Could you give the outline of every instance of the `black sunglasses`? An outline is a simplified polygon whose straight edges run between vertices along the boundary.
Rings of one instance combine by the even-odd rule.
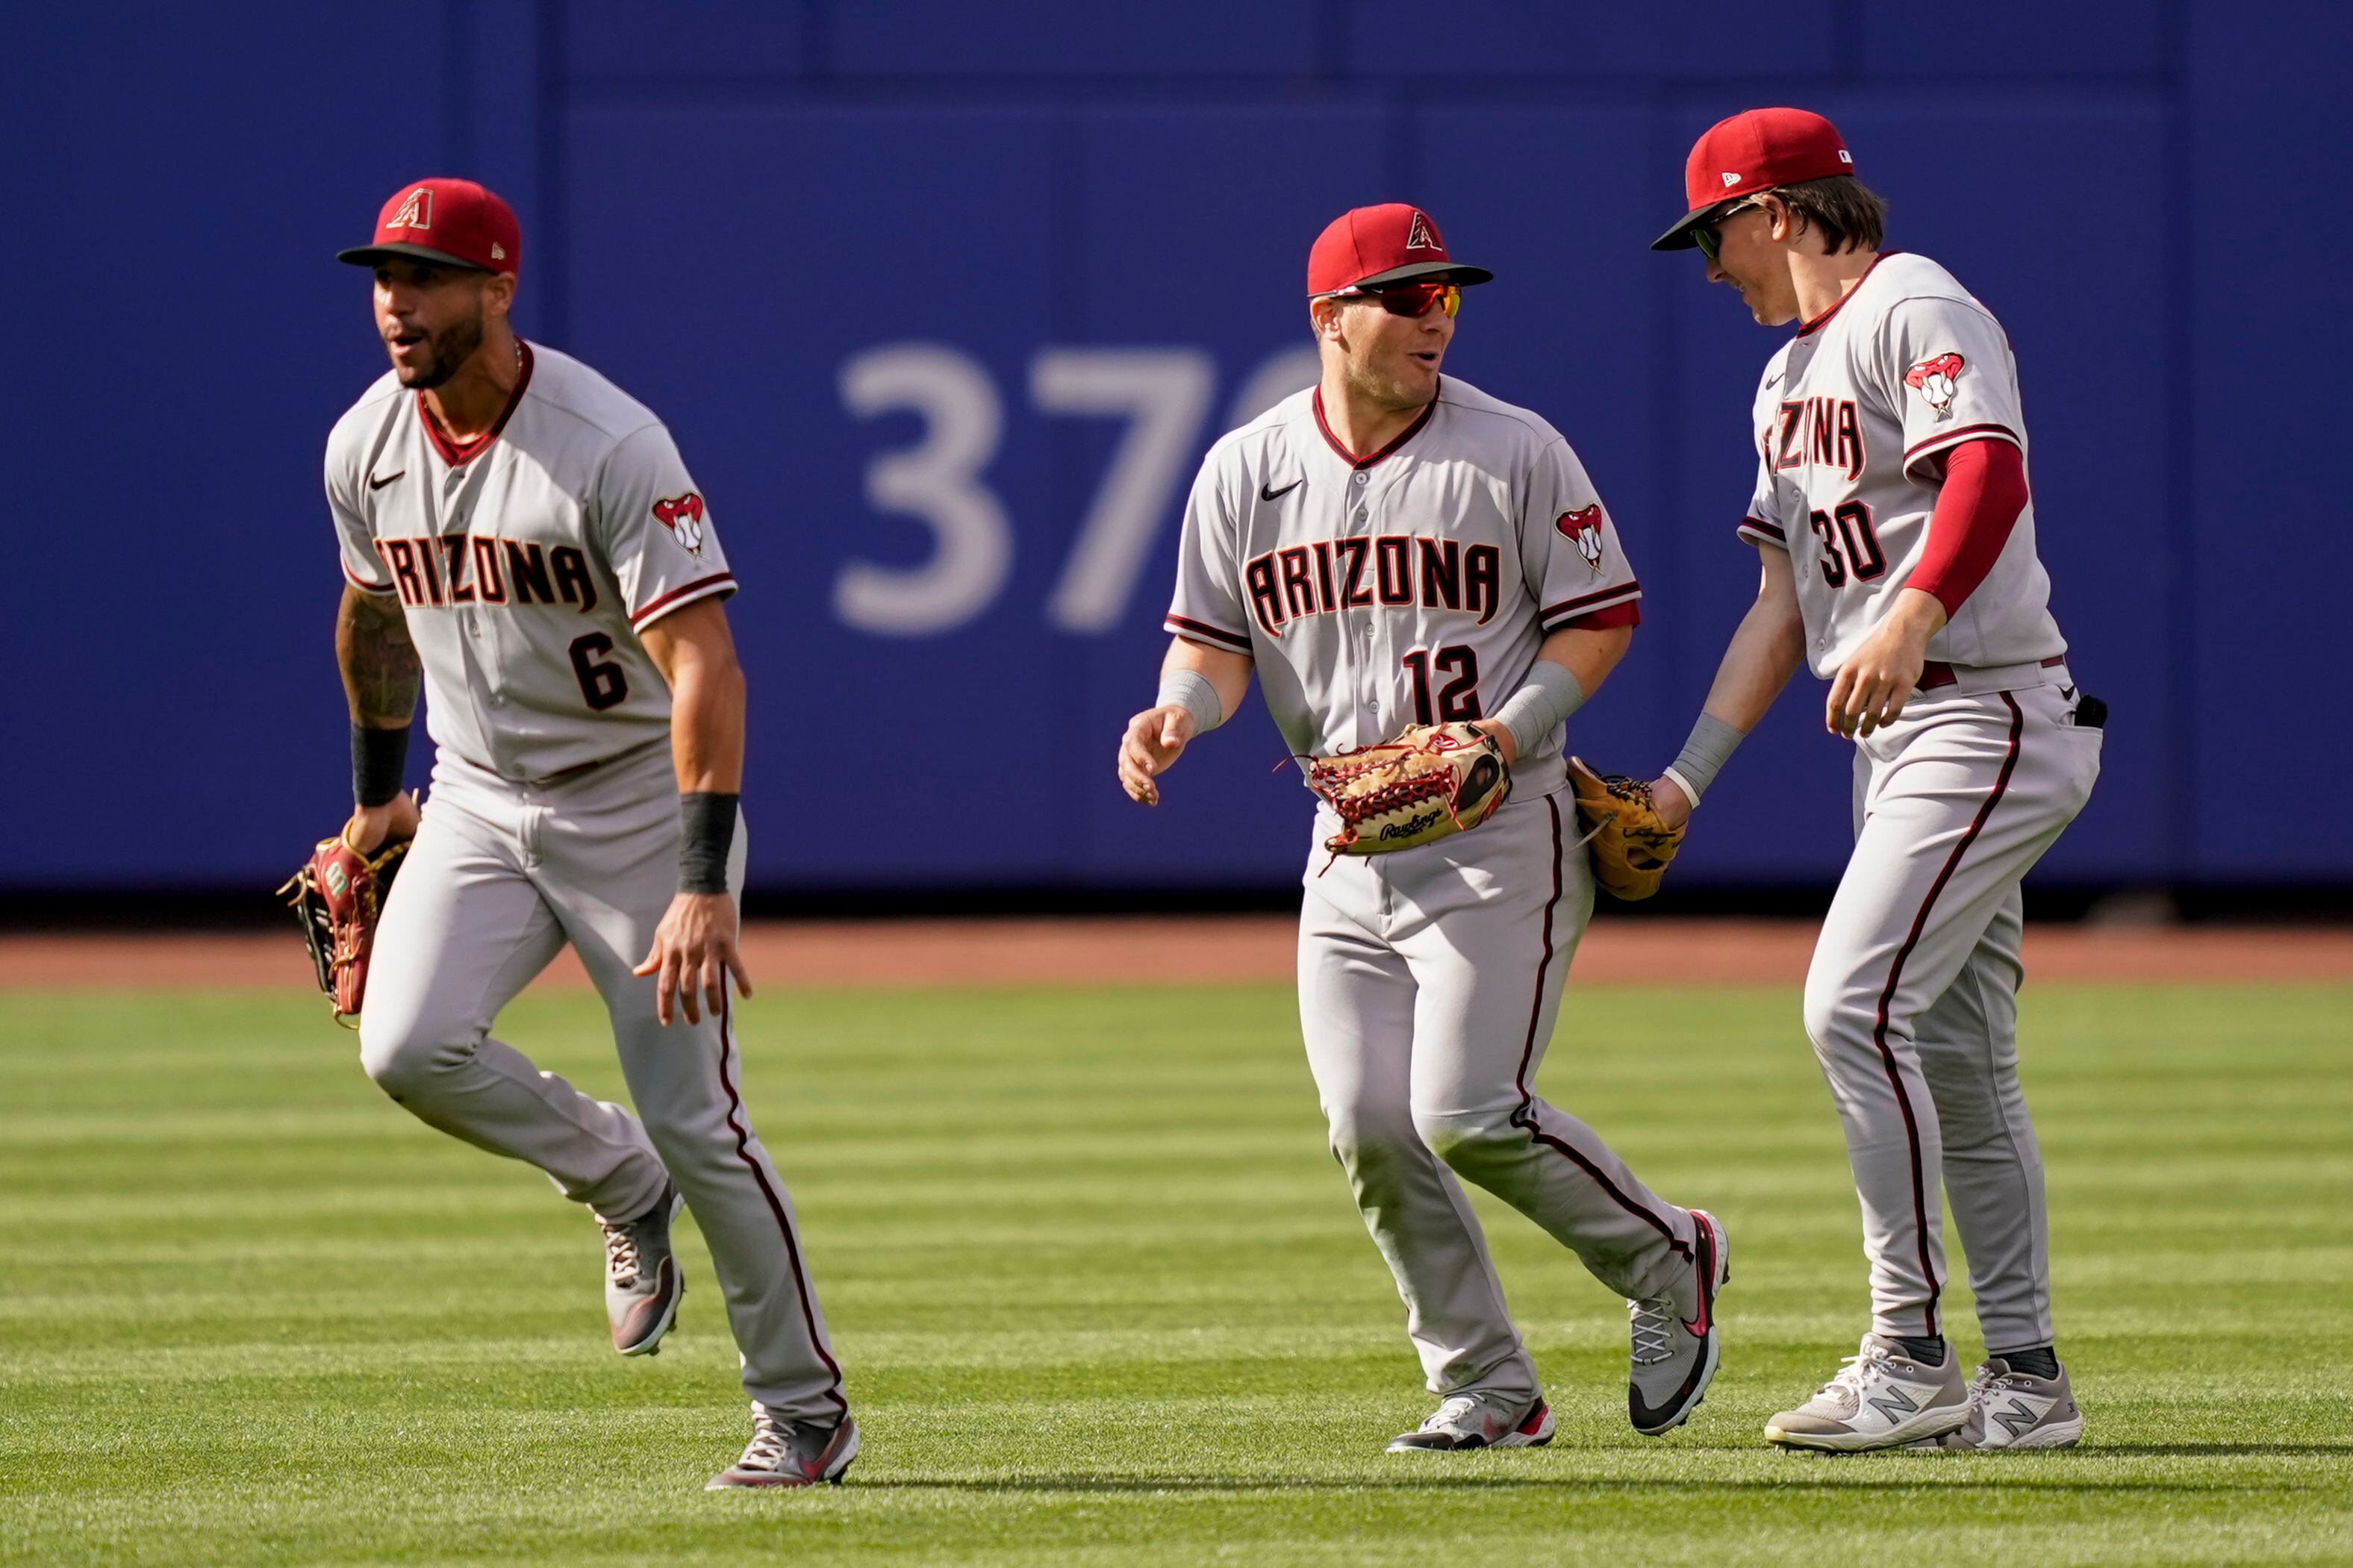
[[[1762,205],[1760,197],[1752,196],[1742,199],[1717,214],[1708,223],[1694,226],[1692,232],[1694,244],[1712,264],[1719,259],[1720,247],[1719,226],[1733,216],[1746,211],[1760,209]]]

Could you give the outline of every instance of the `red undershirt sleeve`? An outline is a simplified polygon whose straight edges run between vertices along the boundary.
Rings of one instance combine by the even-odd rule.
[[[1965,442],[1944,454],[1945,477],[1930,521],[1923,557],[1907,580],[1907,585],[1935,595],[1950,617],[1991,572],[2030,497],[2021,449],[2009,440],[1987,438]]]

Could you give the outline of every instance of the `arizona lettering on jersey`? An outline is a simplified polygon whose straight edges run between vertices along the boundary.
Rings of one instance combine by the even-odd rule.
[[[2027,447],[2015,363],[2000,324],[1942,267],[1922,256],[1884,252],[1841,304],[1804,326],[1767,365],[1754,405],[1759,473],[1741,538],[1791,552],[1810,668],[1830,679],[1876,625],[1923,555],[1946,451],[1967,441],[1990,438]],[[2030,501],[1989,574],[1929,644],[1928,658],[1961,667],[2022,666],[2061,654],[2066,645],[2048,610],[2049,580],[2036,554],[2033,510]]]
[[[423,412],[421,398],[386,374],[337,424],[327,445],[326,487],[347,580],[361,591],[397,597],[425,671],[428,731],[435,743],[512,781],[542,780],[667,737],[670,693],[636,634],[673,610],[735,589],[702,498],[659,420],[595,372],[561,353],[524,344],[522,374],[504,417],[479,441],[457,446]]]
[[[1420,419],[1381,451],[1356,460],[1329,435],[1315,388],[1297,394],[1217,444],[1205,459],[1187,502],[1175,598],[1166,626],[1181,637],[1252,654],[1271,712],[1292,749],[1304,754],[1377,743],[1411,723],[1484,718],[1524,681],[1544,636],[1567,625],[1632,625],[1641,592],[1606,511],[1569,445],[1545,421],[1449,376]],[[1564,777],[1557,733],[1517,763],[1518,787],[1530,796],[1550,792]]]

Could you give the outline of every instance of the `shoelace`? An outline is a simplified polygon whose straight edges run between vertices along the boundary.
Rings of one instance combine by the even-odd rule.
[[[1647,1366],[1670,1359],[1672,1341],[1671,1333],[1674,1310],[1669,1299],[1660,1298],[1648,1300],[1630,1300],[1632,1344],[1631,1360],[1635,1366]]]
[[[1479,1402],[1472,1396],[1459,1395],[1447,1399],[1422,1425],[1421,1430],[1433,1431],[1461,1426],[1479,1411]]]
[[[607,1225],[605,1230],[608,1259],[608,1276],[615,1285],[625,1287],[634,1284],[638,1275],[638,1256],[634,1237],[627,1227]]]
[[[777,1471],[785,1467],[790,1435],[789,1428],[763,1416],[756,1416],[754,1423],[754,1433],[739,1461],[740,1468]]]
[[[1861,1352],[1843,1360],[1839,1372],[1828,1382],[1816,1391],[1814,1398],[1832,1397],[1851,1412],[1859,1408],[1863,1386],[1874,1370],[1879,1370],[1885,1358],[1884,1352],[1875,1348],[1867,1352]]]

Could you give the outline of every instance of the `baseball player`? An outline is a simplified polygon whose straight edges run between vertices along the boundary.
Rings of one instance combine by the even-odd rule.
[[[1791,109],[1764,109],[1726,119],[1703,135],[1688,158],[1686,214],[1651,247],[1700,249],[1708,280],[1731,285],[1760,324],[1799,326],[1766,368],[1754,407],[1757,485],[1738,532],[1763,558],[1760,592],[1733,637],[1688,744],[1651,790],[1670,826],[1683,823],[1739,739],[1762,717],[1801,658],[1828,681],[1827,727],[1854,741],[1854,850],[1821,931],[1804,991],[1804,1021],[1842,1123],[1863,1217],[1873,1320],[1857,1354],[1810,1400],[1770,1418],[1765,1436],[1784,1447],[1849,1451],[1926,1443],[1976,1449],[2062,1447],[2079,1441],[2084,1424],[2053,1347],[2042,1167],[2016,1071],[2021,879],[2086,803],[2099,769],[2105,706],[2074,685],[2037,554],[2016,363],[1998,321],[1934,260],[1880,249],[1884,205],[1856,179],[1852,156],[1827,120]],[[1967,1252],[1989,1358],[1967,1384],[1945,1337],[1939,1174]]]
[[[1158,700],[1128,722],[1116,769],[1132,799],[1156,805],[1159,773],[1242,703],[1254,667],[1281,732],[1302,755],[1366,748],[1416,724],[1466,722],[1493,739],[1512,773],[1509,800],[1474,830],[1381,855],[1311,856],[1301,914],[1299,999],[1304,1042],[1335,1153],[1399,1290],[1437,1410],[1392,1452],[1544,1445],[1556,1427],[1459,1177],[1494,1192],[1567,1247],[1630,1308],[1630,1417],[1644,1434],[1678,1426],[1702,1399],[1718,1361],[1714,1300],[1726,1272],[1726,1238],[1710,1216],[1659,1199],[1590,1129],[1533,1093],[1567,970],[1590,910],[1593,888],[1565,775],[1561,724],[1611,670],[1630,640],[1641,591],[1609,517],[1574,452],[1545,420],[1440,374],[1463,289],[1493,275],[1451,260],[1435,224],[1415,207],[1391,204],[1347,212],[1314,243],[1306,284],[1321,380],[1215,444],[1190,490]],[[1319,846],[1337,823],[1328,801],[1316,814]]]
[[[498,196],[465,180],[430,179],[402,188],[383,207],[373,241],[339,258],[374,271],[375,318],[393,366],[333,426],[324,472],[345,577],[336,647],[351,705],[356,807],[343,835],[354,852],[415,834],[376,931],[360,1031],[363,1063],[375,1084],[428,1125],[541,1170],[604,1227],[611,1338],[622,1355],[655,1353],[684,1293],[670,1227],[682,1201],[708,1240],[753,1404],[754,1439],[712,1489],[838,1481],[859,1446],[785,1188],[745,1113],[727,982],[751,993],[736,945],[744,691],[722,603],[736,587],[701,494],[659,419],[583,363],[518,338],[509,323],[522,247],[517,220]],[[636,1115],[581,1093],[487,1034],[500,1009],[569,943],[607,1003]],[[437,755],[423,814],[398,787],[421,669]]]

